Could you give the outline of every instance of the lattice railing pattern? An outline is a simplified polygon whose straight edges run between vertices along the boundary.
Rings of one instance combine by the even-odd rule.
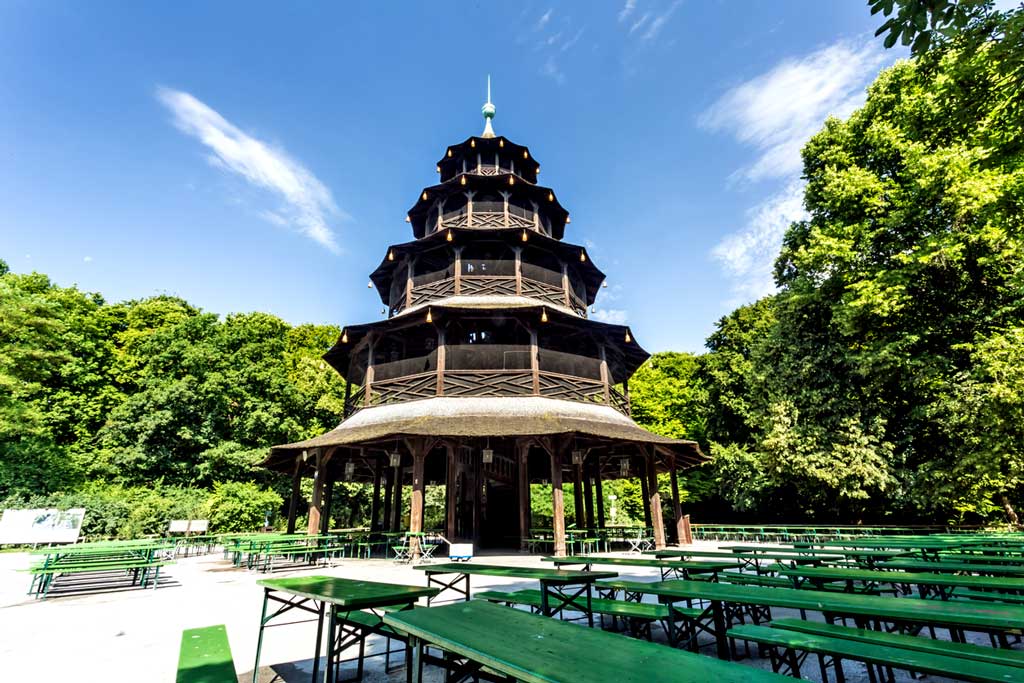
[[[540,395],[545,397],[586,402],[604,403],[604,386],[600,381],[547,372],[541,372],[539,377]]]
[[[528,370],[520,371],[446,371],[444,377],[444,395],[449,396],[509,396],[532,395],[533,391],[532,373]]]
[[[492,295],[515,296],[516,292],[516,278],[512,276],[462,276],[461,281],[461,295]]]
[[[428,372],[389,380],[372,383],[370,405],[381,405],[424,398],[430,398],[436,396],[437,372]]]
[[[563,289],[548,284],[523,277],[522,282],[522,295],[528,297],[535,298],[546,301],[559,306],[565,306],[565,301]]]
[[[427,284],[413,286],[411,300],[413,305],[430,300],[434,300],[454,295],[455,293],[455,285],[454,278],[447,278]]]
[[[629,399],[621,392],[614,387],[610,387],[610,394],[611,404],[616,410],[628,416],[631,416],[631,409]]]
[[[365,387],[360,387],[351,392],[346,403],[345,410],[345,417],[350,416],[356,412],[364,406],[365,398]]]

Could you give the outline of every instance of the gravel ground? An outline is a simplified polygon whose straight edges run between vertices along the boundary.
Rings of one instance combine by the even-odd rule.
[[[240,681],[251,682],[263,590],[255,584],[263,575],[235,568],[219,554],[178,559],[165,573],[157,590],[125,587],[100,593],[60,593],[60,582],[49,598],[42,602],[27,596],[29,555],[22,553],[0,553],[0,680],[15,681],[40,677],[101,683],[174,680],[182,629],[225,623]],[[267,630],[258,681],[305,682],[310,680],[316,624],[302,623]],[[347,560],[326,568],[275,571],[273,576],[325,575],[421,585],[425,577],[417,570],[382,560]],[[368,683],[405,681],[404,668],[385,675],[383,658],[370,658],[364,679]],[[473,578],[473,590],[537,587],[530,582],[481,576]],[[478,562],[542,567],[538,557],[519,554],[478,556]],[[847,661],[844,666],[847,680],[856,683],[868,680],[864,666]],[[619,571],[623,578],[655,581],[656,571]],[[769,662],[752,654],[740,660],[742,665],[770,669]],[[808,661],[803,673],[808,680],[820,680],[815,662]],[[428,670],[428,681],[442,681],[439,670]],[[382,651],[383,639],[372,639],[371,651]],[[773,610],[774,616],[799,616],[788,610]],[[972,641],[987,645],[987,636],[972,634]],[[897,672],[896,681],[913,681],[909,675]],[[713,645],[701,649],[704,655],[713,656]],[[656,627],[655,640],[665,640]],[[925,677],[924,681],[945,681],[936,677]],[[701,543],[701,547],[713,548],[715,544]]]

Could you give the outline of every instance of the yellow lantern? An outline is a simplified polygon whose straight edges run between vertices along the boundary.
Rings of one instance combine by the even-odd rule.
[[[548,317],[546,311],[546,309],[542,309],[542,311],[541,322],[544,323],[548,322]]]
[[[447,232],[446,239],[447,242],[451,242],[453,241],[453,237],[451,229],[450,228]]]
[[[426,317],[426,321],[427,323],[431,323],[433,322],[432,313],[430,308],[428,308],[428,311]]]
[[[348,343],[348,339],[347,330],[343,329],[341,340],[342,343]]]
[[[394,261],[395,258],[393,250],[389,250],[388,255],[387,257],[388,261]]]
[[[428,194],[425,190],[422,194],[422,200],[427,200],[428,198]]]
[[[522,231],[521,239],[524,243],[528,241],[528,234],[525,228]]]

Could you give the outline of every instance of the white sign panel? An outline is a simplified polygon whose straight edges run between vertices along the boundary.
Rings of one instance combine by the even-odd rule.
[[[209,523],[208,520],[171,520],[168,529],[169,533],[203,533],[207,531]]]
[[[0,544],[30,544],[75,543],[79,537],[85,513],[85,508],[76,508],[62,511],[55,509],[5,510],[0,521]]]

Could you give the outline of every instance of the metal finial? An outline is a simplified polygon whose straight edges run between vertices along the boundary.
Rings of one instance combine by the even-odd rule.
[[[485,128],[481,137],[486,138],[491,138],[496,137],[492,127],[491,121],[495,115],[496,109],[491,100],[491,94],[490,77],[488,74],[487,81],[487,101],[482,108],[482,112],[485,119]]]

